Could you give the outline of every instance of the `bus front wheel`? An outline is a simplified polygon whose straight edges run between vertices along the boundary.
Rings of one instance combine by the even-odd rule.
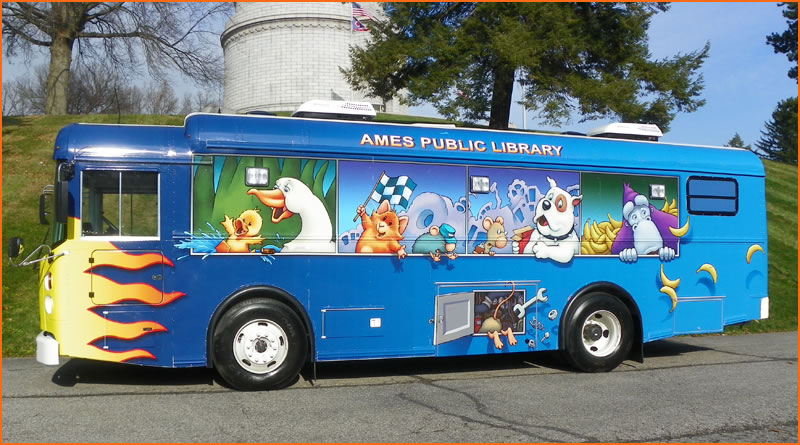
[[[565,355],[568,362],[577,369],[586,372],[600,372],[609,371],[617,367],[627,356],[632,346],[633,321],[630,312],[625,304],[613,296],[602,293],[594,293],[581,297],[570,312],[566,321]]]
[[[251,299],[236,304],[224,313],[215,328],[213,337],[214,365],[221,377],[234,388],[240,390],[260,390],[279,389],[289,385],[298,375],[307,354],[307,344],[303,330],[303,324],[296,314],[284,304],[270,299]]]

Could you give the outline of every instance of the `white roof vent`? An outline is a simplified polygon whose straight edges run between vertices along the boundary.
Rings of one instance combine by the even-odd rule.
[[[340,101],[324,100],[312,100],[304,103],[299,106],[296,111],[292,113],[292,117],[300,117],[324,119],[363,120],[372,120],[377,115],[371,103],[366,102]]]
[[[636,140],[653,141],[658,141],[663,135],[662,131],[654,124],[622,123],[613,123],[595,128],[587,132],[587,136],[596,137]]]

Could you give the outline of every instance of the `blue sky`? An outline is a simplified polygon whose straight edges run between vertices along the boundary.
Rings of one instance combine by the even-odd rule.
[[[695,112],[679,114],[672,122],[670,130],[661,141],[710,145],[723,145],[738,131],[746,144],[752,144],[760,137],[760,133],[779,100],[797,95],[797,83],[786,75],[790,65],[784,54],[775,54],[771,46],[766,45],[766,35],[775,32],[782,32],[788,27],[777,3],[721,3],[673,3],[669,12],[658,14],[653,18],[649,32],[651,52],[654,58],[663,58],[700,49],[708,41],[711,45],[710,55],[702,69],[706,87],[702,95],[707,104]],[[529,111],[526,128],[559,131],[567,130],[586,131],[609,121],[592,121],[580,123],[577,117],[559,128],[549,127],[536,120],[535,112]],[[33,64],[27,64],[21,58],[10,62],[3,58],[3,69],[9,79],[27,71],[28,66],[47,62],[45,57],[37,57]],[[511,123],[518,128],[523,128],[521,107],[515,103],[511,111]],[[412,114],[430,116],[437,115],[433,106],[411,107]],[[184,91],[176,86],[180,98]]]
[[[791,65],[784,54],[775,54],[771,46],[766,45],[766,36],[773,32],[783,32],[788,26],[777,3],[672,3],[669,11],[656,15],[652,20],[649,33],[651,55],[658,59],[701,49],[707,41],[711,44],[710,54],[702,69],[705,85],[702,96],[707,103],[696,112],[679,114],[672,122],[671,129],[660,141],[709,145],[725,145],[737,131],[746,144],[752,144],[760,138],[762,129],[779,101],[797,95],[797,83],[786,75]],[[570,130],[586,132],[609,121],[591,121],[580,123],[577,118],[559,128],[547,126],[535,119],[535,112],[528,111],[527,128],[558,131]],[[523,128],[521,107],[515,103],[511,111],[511,122],[518,128]],[[436,111],[430,106],[412,107],[413,114],[436,116]]]

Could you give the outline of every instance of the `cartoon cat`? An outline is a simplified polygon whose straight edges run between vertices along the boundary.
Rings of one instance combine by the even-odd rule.
[[[383,200],[377,210],[372,213],[371,217],[367,217],[365,207],[361,204],[357,209],[357,213],[361,218],[363,232],[356,245],[355,252],[360,253],[396,253],[399,259],[403,259],[406,255],[405,248],[399,241],[403,239],[402,234],[405,230],[409,220],[407,216],[398,217],[396,213],[390,209],[389,201]]]

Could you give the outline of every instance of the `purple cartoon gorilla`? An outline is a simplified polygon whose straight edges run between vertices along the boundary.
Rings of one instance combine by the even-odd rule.
[[[671,233],[669,227],[678,227],[678,218],[670,214],[659,210],[649,203],[647,197],[638,193],[627,184],[623,184],[623,218],[622,227],[612,245],[611,253],[619,256],[622,262],[636,262],[639,255],[657,253],[661,261],[669,261],[674,259],[678,244],[678,238]]]

